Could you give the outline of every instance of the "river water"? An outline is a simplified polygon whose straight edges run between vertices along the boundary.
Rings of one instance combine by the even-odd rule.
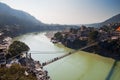
[[[44,67],[49,73],[49,74],[52,79],[53,80],[106,80],[106,76],[107,77],[114,62],[114,60],[112,59],[103,57],[96,54],[87,53],[87,52],[80,51],[76,53],[59,60]],[[32,33],[20,36],[15,38],[15,40],[19,40],[26,43],[30,48],[30,52],[32,53],[32,58],[36,60],[39,60],[41,63],[49,60],[67,53],[72,50],[60,45],[55,45],[49,41],[51,40],[49,39],[45,36],[45,32],[43,33]],[[119,80],[120,78],[120,62],[118,62],[116,66],[112,76],[111,75],[111,80]]]

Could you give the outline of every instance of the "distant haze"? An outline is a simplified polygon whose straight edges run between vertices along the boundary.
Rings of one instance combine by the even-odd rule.
[[[2,0],[0,1],[6,4],[15,9],[21,10],[25,11],[29,13],[35,17],[39,20],[45,23],[49,23],[49,24],[53,23],[54,24],[83,24],[96,23],[101,22],[115,15],[120,13],[120,0]]]

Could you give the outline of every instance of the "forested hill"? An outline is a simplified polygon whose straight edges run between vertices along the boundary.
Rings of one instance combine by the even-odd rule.
[[[68,27],[68,28],[73,27],[77,27],[79,26],[69,25],[65,25],[51,24],[47,25],[49,24],[45,24],[38,20],[36,18],[29,14],[23,11],[13,9],[7,5],[5,4],[0,2],[0,31],[3,31],[7,34],[5,35],[9,35],[16,36],[24,33],[31,32],[41,31],[48,30],[60,30],[64,29]]]
[[[90,24],[86,24],[86,26],[95,27],[101,27],[108,24],[110,24],[114,23],[112,24],[116,23],[120,23],[120,14],[118,14],[114,16],[100,23]]]
[[[36,18],[29,14],[23,11],[13,9],[7,5],[3,3],[0,2],[0,33],[1,31],[3,32],[7,35],[10,36],[8,35],[12,36],[16,36],[24,33],[33,32],[41,31],[50,30],[62,30],[68,28],[76,28],[80,26],[72,25],[67,25],[51,24],[45,24],[38,20]],[[114,16],[109,19],[105,21],[100,23],[86,25],[89,27],[102,27],[104,25],[111,23],[115,23],[120,22],[120,14],[119,14],[115,16]]]
[[[26,29],[26,32],[28,27],[30,31],[31,30],[32,30],[36,28],[41,25],[45,25],[44,24],[36,19],[36,18],[29,14],[25,12],[18,10],[13,9],[5,4],[4,3],[0,3],[0,28],[5,27],[9,28],[10,30],[10,26],[12,29],[12,27],[22,29],[23,27],[25,31]]]

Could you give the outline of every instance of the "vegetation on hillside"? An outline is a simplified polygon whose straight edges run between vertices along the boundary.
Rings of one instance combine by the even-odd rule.
[[[60,32],[55,33],[54,37],[52,38],[54,42],[55,39],[56,42],[60,42],[67,47],[74,49],[79,49],[87,45],[91,44],[95,42],[96,42],[100,43],[96,45],[88,48],[83,50],[86,51],[95,53],[105,56],[110,57],[115,59],[120,60],[120,53],[119,55],[120,51],[120,32],[118,31],[117,30],[120,25],[119,23],[117,24],[118,23],[114,24],[104,25],[103,27],[99,28],[92,28],[91,26],[91,28],[83,26],[81,26],[81,27],[77,29],[78,28],[73,29],[75,28],[72,28],[66,31]]]
[[[30,48],[24,43],[19,41],[15,41],[9,46],[8,53],[6,56],[8,58],[15,56],[25,51],[29,51]]]
[[[54,34],[54,38],[58,39],[60,42],[63,38],[63,37],[61,33],[62,32],[58,32]]]
[[[89,52],[90,52],[102,55],[103,56],[109,57],[113,58],[117,60],[120,60],[120,39],[115,39],[117,40],[109,40],[102,42],[99,43],[99,44],[86,49],[83,50]]]
[[[91,33],[90,31],[88,38],[89,36],[89,42],[94,42],[98,39],[99,33],[98,31],[92,31]]]
[[[17,64],[13,64],[10,68],[6,68],[4,67],[0,68],[0,80],[37,80],[35,75],[31,74],[30,74],[27,76],[26,77],[25,72],[26,68],[24,68]]]

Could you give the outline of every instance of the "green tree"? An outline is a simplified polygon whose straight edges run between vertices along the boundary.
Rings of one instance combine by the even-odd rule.
[[[61,33],[62,32],[57,32],[57,34],[56,32],[54,36],[57,40],[61,41],[63,38],[63,37]]]
[[[70,33],[76,34],[78,31],[78,29],[72,28],[70,28]]]
[[[97,31],[93,31],[89,33],[89,41],[92,42],[96,41],[98,38],[99,32]]]
[[[19,41],[15,41],[9,46],[8,53],[11,53],[7,55],[11,56],[9,57],[15,56],[25,51],[29,51],[30,48],[24,43]]]
[[[27,72],[27,69],[26,68],[21,66],[17,64],[11,64],[13,65],[9,68],[4,67],[0,68],[0,80],[37,80],[35,75],[34,75],[31,73],[30,72],[28,76],[25,76],[24,72],[25,74],[25,69]]]

